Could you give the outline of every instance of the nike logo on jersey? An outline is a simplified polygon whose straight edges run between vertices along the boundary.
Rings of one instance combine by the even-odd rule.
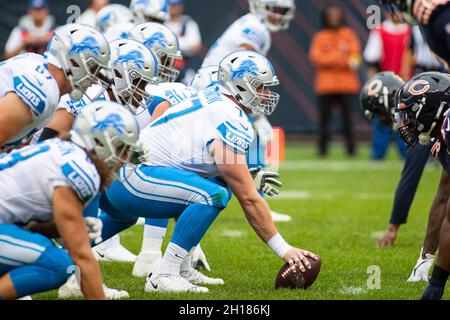
[[[240,123],[240,126],[246,131],[248,131],[249,128],[244,126],[244,125]]]

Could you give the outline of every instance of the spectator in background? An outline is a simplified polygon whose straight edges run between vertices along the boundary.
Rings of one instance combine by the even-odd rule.
[[[411,77],[411,52],[410,48],[411,42],[411,28],[409,24],[395,22],[391,16],[388,16],[386,20],[376,29],[369,34],[369,38],[363,54],[365,60],[369,65],[368,74],[368,78],[373,77],[376,73],[384,71],[389,71],[393,72],[401,77],[406,81]],[[391,126],[384,123],[375,118],[373,120],[372,148],[371,157],[375,160],[384,160],[391,140],[395,137],[398,149],[402,157],[406,158],[406,146],[398,132],[394,131]]]
[[[184,0],[168,0],[170,19],[165,24],[178,36],[180,48],[183,55],[183,60],[178,60],[177,63],[176,68],[181,71],[178,81],[182,82],[189,85],[195,74],[195,71],[190,63],[192,58],[193,58],[201,53],[203,46],[200,32],[198,24],[189,16],[183,15],[185,2]]]
[[[27,15],[21,18],[18,25],[12,30],[5,47],[4,59],[7,59],[26,52],[30,52],[40,54],[44,53],[52,35],[55,26],[54,24],[55,18],[50,15],[47,0],[30,0],[28,6],[28,11]]]
[[[340,105],[343,122],[343,132],[346,140],[347,152],[350,156],[355,156],[355,145],[351,117],[351,111],[353,104],[360,89],[360,83],[357,72],[361,59],[361,50],[359,40],[355,32],[346,26],[345,18],[345,14],[342,8],[337,5],[333,5],[324,10],[323,15],[323,28],[313,37],[312,44],[309,55],[310,59],[317,69],[317,73],[315,79],[315,89],[318,96],[320,105],[320,128],[319,155],[322,157],[326,155],[328,150],[329,136],[328,127],[332,113],[332,106],[336,103]]]
[[[109,0],[89,0],[89,6],[87,10],[78,18],[76,22],[81,24],[85,24],[91,26],[95,28],[97,27],[97,23],[96,16],[99,11],[104,7],[109,4]]]

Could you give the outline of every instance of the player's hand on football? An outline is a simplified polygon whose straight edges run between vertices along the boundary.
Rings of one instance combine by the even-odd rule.
[[[250,173],[254,181],[256,189],[263,192],[267,195],[271,197],[279,194],[280,192],[276,187],[281,187],[282,183],[278,180],[279,174],[275,172],[263,171],[261,167],[250,169]]]
[[[85,217],[84,220],[87,228],[89,239],[94,242],[95,246],[96,245],[102,242],[102,236],[101,238],[103,224],[101,220],[97,218],[93,217]]]
[[[310,257],[316,260],[320,257],[308,251],[296,248],[292,248],[284,255],[283,259],[287,262],[289,263],[291,271],[295,273],[296,271],[297,273],[297,268],[299,268],[301,272],[305,272],[307,268],[308,269],[311,269],[311,265],[307,258],[308,257]]]

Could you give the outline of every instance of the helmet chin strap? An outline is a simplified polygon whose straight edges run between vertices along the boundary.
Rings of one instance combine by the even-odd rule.
[[[419,138],[419,143],[424,146],[429,144],[431,141],[431,133],[434,129],[439,119],[443,109],[447,102],[443,101],[442,101],[438,111],[432,124],[429,131],[425,133],[421,133],[418,138]],[[444,114],[447,114],[448,110],[447,112]]]

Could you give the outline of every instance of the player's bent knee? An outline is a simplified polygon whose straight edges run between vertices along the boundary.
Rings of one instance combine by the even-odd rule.
[[[227,190],[229,189],[219,186],[218,185],[216,189],[211,195],[211,197],[213,201],[213,206],[219,209],[223,209],[226,208],[231,198],[232,194]]]
[[[60,286],[66,282],[69,276],[76,272],[76,267],[73,261],[67,252],[54,246],[50,246],[46,250],[36,262],[40,266],[44,268],[48,271],[48,280],[52,287],[56,288]]]

